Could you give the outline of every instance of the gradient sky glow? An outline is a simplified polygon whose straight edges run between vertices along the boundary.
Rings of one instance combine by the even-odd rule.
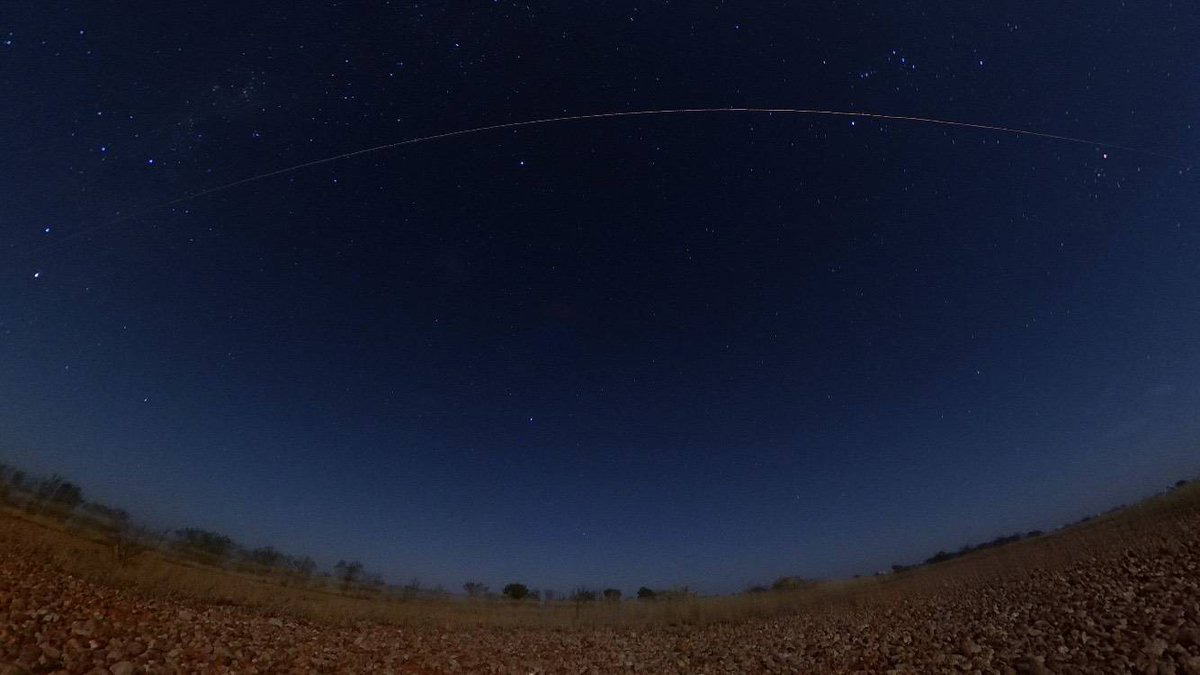
[[[820,577],[868,572],[1009,532],[1051,527],[1144,495],[1200,470],[1200,188],[1189,163],[1055,141],[907,123],[758,115],[612,119],[499,131],[354,158],[239,187],[55,243],[117,215],[262,172],[405,138],[539,117],[689,106],[810,107],[944,118],[1109,141],[1184,157],[1200,157],[1200,15],[1184,5],[1095,3],[1081,9],[988,2],[937,9],[901,2],[797,8],[788,3],[732,2],[699,8],[649,3],[537,8],[511,3],[384,6],[368,15],[351,3],[213,2],[116,8],[81,2],[16,2],[0,17],[0,460],[77,479],[89,494],[165,524],[218,529],[245,543],[311,554],[324,563],[355,557],[393,581],[523,583],[540,588],[689,584],[704,591],[729,591],[786,574]]]

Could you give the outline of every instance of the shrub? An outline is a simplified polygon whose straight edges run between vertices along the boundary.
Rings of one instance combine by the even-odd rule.
[[[301,556],[289,559],[288,566],[298,575],[303,578],[311,577],[316,570],[316,563],[310,556]]]
[[[38,498],[42,501],[68,510],[74,509],[83,503],[82,489],[77,485],[65,480],[55,474],[39,484],[36,493]]]
[[[175,534],[180,540],[181,547],[194,553],[198,553],[218,558],[226,556],[233,547],[233,542],[229,537],[213,532],[197,528],[187,528],[176,530]]]
[[[780,577],[772,583],[771,590],[776,591],[789,591],[812,587],[817,584],[814,581],[794,576]]]
[[[597,599],[597,595],[596,591],[581,587],[572,592],[570,597],[571,601],[578,603],[587,602],[592,602]]]
[[[524,584],[518,583],[509,583],[504,587],[502,592],[505,597],[514,600],[524,600],[529,594],[529,590]]]
[[[463,590],[467,593],[468,597],[475,598],[481,597],[487,594],[488,590],[488,585],[475,581],[469,581],[463,584]]]
[[[955,558],[962,553],[949,553],[944,551],[940,551],[926,560],[925,559],[925,564],[934,564],[946,561]]]
[[[274,567],[279,566],[285,559],[285,555],[270,546],[266,546],[247,551],[243,554],[243,558],[248,561],[266,567]]]
[[[653,589],[643,586],[638,589],[637,594],[637,598],[640,600],[653,600],[657,594]]]
[[[343,589],[347,589],[356,584],[361,580],[364,572],[364,567],[362,563],[358,561],[351,561],[339,560],[334,567],[335,575],[341,582]]]
[[[622,596],[622,592],[618,589],[612,588],[608,588],[603,590],[602,594],[604,599],[608,601],[619,601]]]

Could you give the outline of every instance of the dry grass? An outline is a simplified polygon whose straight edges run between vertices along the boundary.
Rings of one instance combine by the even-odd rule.
[[[771,617],[808,610],[825,612],[882,605],[965,585],[1016,580],[1038,570],[1054,569],[1133,542],[1195,538],[1196,532],[1182,532],[1188,517],[1200,510],[1200,485],[1190,484],[1167,494],[1065,530],[897,574],[828,583],[793,591],[649,601],[518,603],[503,600],[433,599],[402,599],[379,595],[354,595],[314,584],[301,585],[285,578],[251,574],[201,565],[163,551],[147,550],[126,561],[117,560],[109,534],[79,522],[72,523],[11,509],[0,511],[0,546],[26,552],[85,579],[150,595],[254,607],[298,617],[343,625],[361,621],[404,625],[578,628],[697,625]]]

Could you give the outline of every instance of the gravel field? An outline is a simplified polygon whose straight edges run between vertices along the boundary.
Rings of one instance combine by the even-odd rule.
[[[1136,540],[1123,539],[1097,554],[1093,549],[1062,565],[1035,567],[1015,577],[926,583],[922,591],[875,601],[858,600],[797,615],[697,626],[585,629],[399,627],[365,622],[350,626],[277,615],[258,609],[147,595],[87,581],[17,545],[0,550],[0,675],[29,672],[99,673],[182,672],[212,673],[333,672],[427,673],[446,672],[536,673],[644,672],[648,673],[1027,672],[1200,673],[1200,536],[1200,514],[1173,518],[1169,528]]]

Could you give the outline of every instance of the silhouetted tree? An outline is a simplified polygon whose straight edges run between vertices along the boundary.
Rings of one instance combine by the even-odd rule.
[[[73,509],[83,503],[82,491],[79,486],[64,480],[59,475],[54,475],[38,484],[37,495],[40,500],[67,509]]]
[[[305,555],[292,558],[289,565],[296,574],[303,578],[310,578],[316,570],[316,562],[310,557]]]
[[[213,532],[197,528],[186,528],[174,531],[179,540],[182,547],[193,552],[204,554],[218,558],[222,558],[228,554],[233,547],[233,542],[229,537]]]
[[[488,585],[475,581],[469,581],[464,583],[463,588],[469,597],[476,598],[484,596],[488,591]]]
[[[622,593],[619,589],[612,588],[608,588],[603,590],[603,598],[608,601],[618,601],[621,599]]]
[[[359,582],[364,572],[364,567],[362,563],[358,561],[351,561],[339,560],[334,567],[335,574],[341,582],[343,588],[346,589]]]
[[[657,594],[654,590],[645,586],[641,586],[637,592],[637,598],[640,600],[654,600]]]
[[[771,589],[775,591],[786,591],[802,589],[814,586],[816,582],[796,576],[786,576],[775,580],[772,584]]]
[[[574,602],[578,603],[587,602],[594,602],[597,598],[597,593],[593,590],[581,587],[576,589],[571,595],[570,599]]]
[[[270,546],[265,547],[261,547],[245,552],[243,557],[248,561],[256,564],[268,567],[275,567],[281,564],[285,559],[285,555]]]
[[[944,551],[940,551],[924,561],[927,564],[933,564],[942,562],[957,557],[957,554],[949,553]]]
[[[525,598],[529,595],[529,590],[524,584],[518,583],[510,583],[505,586],[502,592],[505,597],[514,600],[521,600]]]

